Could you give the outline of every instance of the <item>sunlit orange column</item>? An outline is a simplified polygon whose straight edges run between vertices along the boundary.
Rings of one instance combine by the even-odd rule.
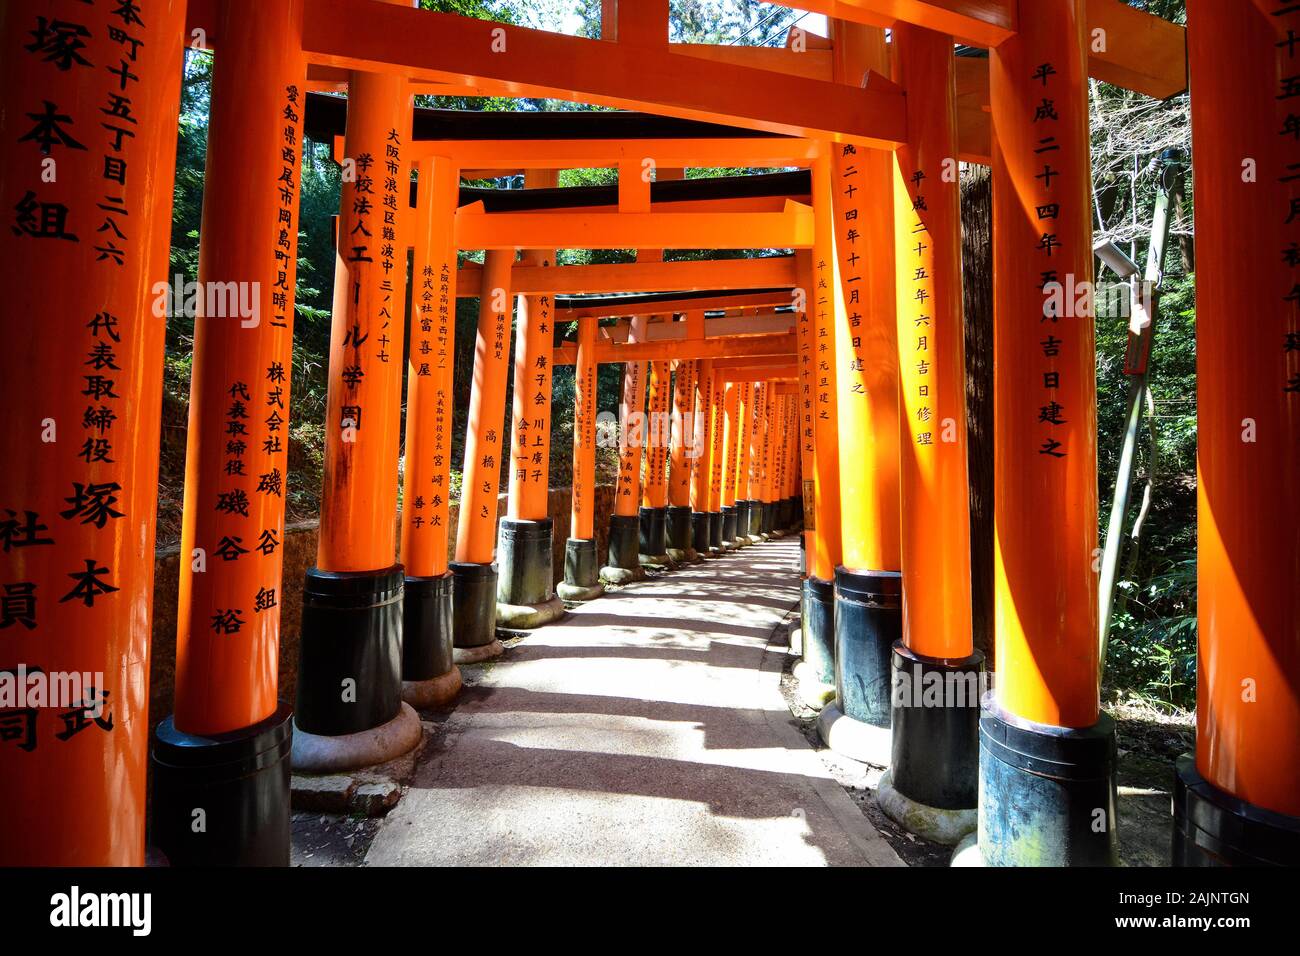
[[[641,504],[639,515],[639,552],[642,559],[657,564],[668,563],[666,526],[667,504],[667,471],[668,447],[671,431],[670,417],[671,387],[670,363],[666,360],[650,361],[647,385],[647,421]]]
[[[691,526],[691,549],[701,557],[709,554],[711,526],[709,497],[713,455],[714,383],[713,359],[704,359],[697,362],[692,397],[692,424],[690,440],[684,443],[689,485],[689,506]]]
[[[1091,221],[1085,14],[1083,0],[1049,0],[1020,6],[1019,33],[990,53],[993,144],[995,475],[995,605],[997,690],[981,718],[979,847],[987,864],[1107,864],[1114,861],[1113,725],[1098,709],[1096,402],[1092,317],[1052,308],[1054,285],[1073,288],[1092,279]],[[1021,755],[1048,746],[1061,770],[1047,775]]]
[[[506,627],[528,629],[543,625],[564,615],[564,604],[555,593],[553,571],[553,521],[549,515],[549,467],[551,424],[553,301],[550,294],[518,296],[518,320],[515,341],[508,511],[499,528],[498,620]],[[557,170],[528,170],[524,182],[528,188],[551,188],[557,184]],[[554,265],[555,249],[523,251],[521,265],[548,268]]]
[[[901,550],[903,579],[903,636],[892,647],[892,687],[904,692],[892,694],[892,757],[885,811],[907,829],[948,842],[974,829],[977,800],[979,695],[983,658],[972,645],[960,205],[953,37],[901,23],[893,30],[894,79],[908,91],[909,141],[894,155],[893,186],[900,419]],[[945,687],[942,701],[905,692],[927,686]],[[918,804],[930,810],[915,813]]]
[[[739,546],[736,489],[740,443],[740,404],[741,384],[731,383],[725,385],[722,407],[723,427],[723,451],[724,463],[722,471],[720,507],[723,517],[723,541],[729,549]]]
[[[600,572],[602,580],[618,585],[642,576],[639,559],[641,460],[646,431],[645,401],[647,366],[644,361],[624,362],[619,429],[619,472],[615,494],[615,509],[611,517],[606,565]],[[632,340],[636,341],[644,327],[644,317],[632,320]]]
[[[1300,221],[1295,220],[1300,201],[1300,117],[1294,78],[1300,71],[1300,10],[1276,0],[1251,6],[1194,0],[1188,4],[1188,46],[1196,172],[1198,430],[1198,688],[1196,759],[1180,758],[1175,796],[1175,865],[1296,865],[1300,830],[1300,592],[1296,584],[1300,558],[1300,502],[1295,487],[1300,468]]]
[[[798,506],[803,526],[801,538],[801,573],[811,574],[811,555],[815,555],[816,493],[815,440],[816,382],[816,363],[814,347],[813,311],[809,304],[812,279],[812,253],[806,249],[795,252],[801,286],[795,292],[794,304],[796,308],[796,363],[798,370],[796,408],[800,477]],[[826,673],[833,679],[832,657],[828,652]],[[803,611],[807,612],[807,594],[805,585]]]
[[[736,468],[734,478],[734,491],[737,520],[737,539],[742,546],[751,545],[750,536],[751,515],[753,508],[749,490],[752,455],[752,435],[754,427],[754,398],[755,388],[753,382],[738,383],[737,414],[737,439]]]
[[[173,864],[289,864],[289,795],[286,777],[292,707],[278,700],[280,614],[297,247],[301,133],[307,67],[301,48],[303,4],[294,3],[251,18],[235,4],[222,4],[219,31],[224,40],[214,62],[198,275],[200,294],[195,321],[187,452],[178,603],[174,714],[158,726],[154,757],[153,839]],[[210,801],[205,828],[193,829],[194,787],[248,751],[278,756],[254,773],[230,773],[231,800]],[[239,309],[230,308],[235,297],[207,296],[205,290],[238,290]]]
[[[767,398],[764,413],[763,458],[763,471],[761,487],[762,513],[760,532],[769,536],[775,532],[776,528],[775,520],[776,488],[778,482],[777,465],[777,453],[779,446],[779,431],[777,418],[779,405],[776,383],[769,382],[766,387]]]
[[[8,698],[0,710],[0,866],[137,865],[144,863],[148,686],[162,367],[169,238],[185,3],[155,3],[144,22],[124,23],[111,6],[47,1],[5,5],[0,12],[0,196],[6,218],[0,236],[6,287],[0,311],[9,345],[0,356],[0,389],[6,414],[5,467],[0,473],[0,668],[0,686]],[[65,695],[53,694],[60,675],[77,676]],[[27,696],[38,683],[50,689],[53,699]]]
[[[410,188],[411,90],[402,76],[354,71],[348,77],[347,116],[333,298],[318,565],[308,571],[305,585],[295,720],[294,767],[303,770],[334,770],[386,760],[415,746],[421,737],[415,710],[401,700],[402,630],[404,568],[397,561],[397,503],[405,324],[407,253],[413,231],[409,203]]]
[[[694,456],[691,451],[695,425],[695,398],[698,361],[685,360],[677,363],[673,377],[669,456],[668,495],[666,522],[666,542],[670,558],[678,562],[695,559],[696,554],[693,544],[691,506],[691,475]]]
[[[810,534],[802,596],[803,660],[797,665],[802,699],[810,706],[820,708],[835,692],[835,575],[841,559],[841,475],[839,461],[841,444],[850,447],[862,440],[861,435],[841,435],[838,380],[843,362],[838,360],[837,321],[843,315],[843,299],[839,293],[838,268],[835,254],[833,212],[830,201],[830,161],[822,156],[812,167],[816,242],[809,258],[801,260],[800,280],[807,293],[808,324],[798,332],[809,351],[800,346],[801,377],[806,375],[811,392],[808,413],[813,434],[813,517],[805,522]],[[808,355],[810,367],[803,361]]]
[[[820,729],[834,750],[880,765],[890,760],[890,661],[892,644],[901,636],[898,458],[898,368],[894,308],[894,249],[893,154],[848,144],[829,144],[813,171],[818,237],[829,231],[828,246],[836,274],[834,318],[838,376],[839,470],[843,555],[835,580],[836,704],[824,712]],[[839,82],[868,88],[888,82],[889,58],[882,29],[832,20],[834,78]]]
[[[506,386],[510,355],[512,306],[511,272],[516,256],[515,250],[487,250],[484,261],[476,336],[473,380],[470,395],[454,562],[452,562],[455,658],[461,664],[499,655],[503,651],[495,636],[497,610],[497,571],[495,553],[499,487],[503,456],[508,453],[504,438]]]
[[[412,244],[414,248],[407,381],[405,443],[400,534],[402,563],[405,569],[403,608],[402,661],[403,699],[417,709],[437,706],[454,698],[461,685],[461,675],[453,659],[453,577],[448,569],[450,456],[455,389],[453,380],[457,259],[454,230],[459,178],[458,168],[449,157],[429,157],[417,163],[417,207]]]
[[[571,532],[566,544],[564,579],[557,587],[557,592],[564,601],[590,601],[604,592],[599,580],[599,566],[594,535],[594,520],[597,390],[596,340],[598,327],[596,317],[587,315],[578,318],[577,357],[575,368],[575,413],[573,433],[573,486],[571,508]]]
[[[720,556],[723,551],[724,534],[723,503],[723,478],[726,461],[725,427],[726,415],[726,384],[720,369],[715,368],[710,385],[711,403],[710,412],[708,493],[706,509],[709,515],[709,550],[711,555]]]
[[[751,399],[747,412],[746,421],[748,453],[748,487],[746,498],[749,504],[749,533],[752,538],[759,538],[763,519],[763,499],[762,501],[767,400],[769,392],[768,383],[759,381],[752,384]]]

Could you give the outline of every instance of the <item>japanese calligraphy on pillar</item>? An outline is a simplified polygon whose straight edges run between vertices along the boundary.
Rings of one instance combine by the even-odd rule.
[[[620,502],[629,502],[633,511],[619,510],[621,514],[634,513],[638,497],[638,482],[640,467],[640,453],[643,442],[644,426],[644,386],[645,362],[633,361],[624,364],[620,435],[620,454],[617,493]],[[630,506],[624,503],[623,510]]]
[[[157,410],[166,316],[156,292],[166,273],[183,13],[176,5],[118,0],[96,3],[42,1],[6,5],[0,35],[0,213],[0,250],[7,280],[0,317],[10,346],[0,360],[0,393],[6,413],[6,464],[0,476],[0,636],[7,681],[48,685],[50,693],[0,705],[0,810],[6,837],[3,857],[11,864],[31,859],[30,846],[48,837],[42,863],[140,865],[143,845],[144,769],[148,733],[139,689],[147,684],[159,430]],[[56,695],[56,675],[85,677]]]
[[[710,411],[712,420],[710,436],[712,448],[710,457],[709,500],[708,511],[713,512],[719,511],[722,503],[722,485],[725,462],[724,444],[726,384],[721,369],[715,369],[710,385],[712,396]]]
[[[1064,189],[1055,182],[1062,172],[1053,166],[1054,156],[1062,149],[1056,131],[1061,118],[1057,108],[1056,91],[1058,72],[1052,62],[1046,61],[1035,66],[1031,79],[1038,85],[1036,101],[1032,105],[1032,121],[1034,132],[1030,146],[1034,155],[1033,164],[1036,168],[1033,211],[1040,233],[1034,248],[1025,252],[1034,257],[1046,298],[1043,317],[1044,335],[1039,343],[1042,399],[1036,411],[1040,442],[1037,453],[1056,459],[1065,458],[1071,451],[1059,428],[1069,423],[1065,415],[1078,415],[1081,409],[1067,409],[1062,402],[1062,362],[1056,361],[1065,349],[1078,349],[1078,342],[1059,326],[1066,318],[1047,293],[1065,283],[1055,258],[1063,246],[1054,224],[1061,218]]]

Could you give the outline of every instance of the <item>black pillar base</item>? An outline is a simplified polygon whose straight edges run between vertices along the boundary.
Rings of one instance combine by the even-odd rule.
[[[453,575],[449,572],[435,577],[406,578],[404,587],[402,647],[402,681],[407,682],[428,681],[448,673],[454,665],[453,654]]]
[[[666,520],[666,508],[641,507],[639,511],[639,553],[652,557],[664,555],[667,549]]]
[[[902,590],[900,573],[889,571],[856,572],[837,566],[835,576],[835,681],[839,706],[846,716],[875,727],[888,728],[891,724],[891,661],[893,645],[902,637]]]
[[[329,572],[314,568],[307,572],[303,598],[302,627],[294,722],[299,729],[315,735],[338,736],[370,730],[395,718],[401,706],[403,601],[404,573],[401,564],[375,572]]]
[[[566,542],[564,573],[564,583],[570,587],[583,588],[596,587],[599,583],[599,566],[596,555],[596,544],[594,539],[585,539],[569,538]]]
[[[1175,824],[1172,851],[1173,865],[1203,867],[1252,866],[1300,866],[1300,818],[1261,808],[1216,788],[1198,773],[1193,755],[1178,757],[1173,801]]]
[[[776,529],[784,532],[790,528],[790,504],[789,499],[781,499],[774,503],[774,522]]]
[[[290,756],[292,737],[292,709],[283,702],[271,717],[253,726],[233,732],[204,736],[183,733],[175,728],[170,715],[155,728],[152,751],[151,840],[173,866],[288,866],[290,861]]]
[[[746,500],[737,500],[735,505],[736,511],[736,530],[735,539],[746,545],[750,543],[748,539],[750,522],[751,501]]]
[[[691,509],[687,506],[669,506],[666,510],[666,550],[688,551],[692,548],[693,534]]]
[[[690,517],[691,528],[690,547],[702,555],[706,553],[710,545],[710,515],[706,512],[691,512]]]
[[[639,517],[615,515],[610,518],[608,543],[607,566],[631,571],[639,568]]]
[[[813,675],[820,683],[828,685],[835,682],[835,606],[834,583],[809,576],[803,580],[801,613],[802,621],[802,659],[809,667]]]
[[[741,531],[741,535],[757,536],[759,532],[759,528],[761,516],[761,502],[752,499],[744,501],[746,518],[746,523],[744,527]]]
[[[1074,729],[1034,723],[999,710],[992,692],[985,694],[980,722],[980,770],[978,822],[978,848],[985,866],[1117,866],[1118,843],[1116,835],[1116,751],[1113,720],[1104,713],[1092,727]]]
[[[724,537],[723,528],[724,524],[723,515],[721,511],[707,513],[709,514],[707,547],[712,550],[714,549],[721,550]]]
[[[495,641],[498,572],[496,564],[480,564],[464,562],[452,562],[449,567],[453,577],[453,648],[472,648],[485,647]]]
[[[763,502],[762,507],[761,533],[771,535],[777,530],[776,515],[776,502]]]
[[[721,505],[722,523],[722,542],[732,542],[736,541],[739,517],[738,506]]]
[[[804,534],[800,534],[799,541],[799,555],[797,565],[797,569],[800,575],[807,575],[807,536]]]
[[[555,598],[553,583],[553,521],[550,517],[538,520],[501,518],[498,541],[497,564],[497,601],[511,605],[540,605]]]
[[[913,802],[940,809],[972,809],[977,806],[980,705],[985,656],[976,650],[971,656],[958,659],[936,659],[915,654],[899,641],[892,649],[892,747],[891,768],[893,787]]]

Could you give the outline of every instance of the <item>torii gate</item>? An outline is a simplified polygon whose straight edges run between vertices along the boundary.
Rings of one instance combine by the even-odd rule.
[[[397,424],[404,273],[394,255],[412,244],[435,280],[432,324],[414,335],[437,350],[448,328],[457,249],[489,250],[479,277],[481,374],[471,394],[473,461],[507,452],[487,420],[501,421],[515,248],[794,248],[805,301],[793,335],[804,509],[808,522],[807,646],[837,698],[822,726],[833,745],[890,755],[890,795],[969,826],[979,762],[978,855],[987,864],[1112,862],[1114,855],[1114,729],[1097,707],[1095,393],[1091,328],[1042,312],[1045,275],[1091,276],[1086,79],[1093,76],[1161,97],[1180,91],[1191,65],[1201,221],[1201,664],[1197,762],[1179,767],[1179,860],[1278,861],[1300,827],[1300,658],[1296,500],[1285,484],[1297,456],[1296,302],[1286,254],[1295,189],[1284,134],[1296,123],[1276,76],[1291,76],[1300,14],[1279,0],[1190,0],[1186,57],[1182,30],[1114,0],[798,0],[835,18],[830,43],[807,53],[670,46],[666,2],[605,3],[604,40],[568,37],[366,0],[293,0],[251,8],[226,0],[160,0],[132,22],[106,4],[77,8],[75,42],[53,29],[53,2],[7,7],[0,28],[0,200],[14,217],[0,239],[16,287],[3,303],[6,325],[31,349],[6,351],[0,381],[18,452],[0,483],[4,522],[6,637],[22,667],[104,674],[69,711],[66,736],[50,734],[51,707],[6,712],[0,760],[6,863],[139,864],[143,859],[147,680],[161,329],[146,313],[165,274],[180,48],[197,29],[216,47],[200,282],[258,282],[260,323],[250,330],[210,312],[197,321],[184,526],[176,707],[155,738],[155,834],[177,861],[282,862],[287,856],[287,751],[328,764],[406,745],[413,725],[402,703],[404,594],[412,579],[440,580],[437,538],[403,520],[403,566],[396,563]],[[811,173],[810,202],[664,212],[639,178],[643,143],[605,157],[622,171],[617,214],[457,211],[456,168],[489,169],[494,154],[527,171],[560,170],[588,154],[541,141],[489,142],[458,157],[414,148],[409,97],[415,89],[570,99],[746,128],[749,165],[766,165],[795,143]],[[286,421],[297,226],[296,166],[307,89],[349,86],[346,148],[377,197],[346,183],[340,222],[320,569],[308,580],[296,734],[275,690]],[[967,622],[956,185],[949,166],[961,157],[992,160],[994,196],[997,688],[982,707],[891,704],[884,690],[899,679],[978,675]],[[457,555],[465,569],[464,607],[494,602],[490,566],[496,476],[467,468]],[[432,369],[415,386],[411,445],[450,448],[435,424],[454,384]],[[653,155],[663,169],[720,161],[704,139]],[[413,230],[402,176],[417,161],[433,199]],[[424,693],[452,670],[446,646],[409,662]],[[195,788],[214,797],[208,840],[188,836]],[[1245,301],[1278,336],[1243,336],[1231,321]],[[529,334],[545,304],[534,298],[521,309],[524,359],[542,339]],[[604,289],[683,291],[669,264],[638,263],[666,285]],[[1241,238],[1263,236],[1285,254],[1240,260]],[[715,437],[743,407],[714,388]],[[415,464],[415,481],[445,473],[446,454]],[[553,296],[544,264],[531,263],[534,297]],[[990,49],[988,58],[953,59],[953,39]],[[1242,149],[1266,168],[1256,180],[1241,176]],[[431,632],[446,634],[442,613],[417,612]],[[215,768],[258,767],[235,783]],[[443,609],[441,583],[420,597]],[[656,343],[629,344],[639,362]]]

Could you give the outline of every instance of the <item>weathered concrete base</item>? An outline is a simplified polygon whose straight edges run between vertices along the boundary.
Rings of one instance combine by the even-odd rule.
[[[811,709],[820,711],[837,696],[834,683],[826,683],[819,680],[813,667],[807,661],[799,661],[793,666],[792,673],[798,683],[798,692],[801,702]]]
[[[890,728],[878,727],[849,717],[843,713],[837,701],[832,701],[824,707],[818,719],[818,731],[821,738],[830,749],[843,756],[879,767],[889,767],[892,755],[892,732]]]
[[[984,867],[986,864],[979,847],[976,833],[970,833],[962,839],[956,846],[950,861],[950,867]]]
[[[645,571],[639,567],[633,569],[610,566],[601,568],[600,579],[604,584],[625,585],[645,578]]]
[[[689,561],[689,556],[686,550],[671,548],[667,548],[666,555],[671,563],[679,565]]]
[[[676,562],[666,553],[658,555],[650,555],[642,554],[638,555],[638,560],[642,567],[658,567],[671,569],[676,566]]]
[[[720,546],[710,546],[705,556],[708,558],[720,558],[724,552],[725,553],[724,547]]]
[[[325,774],[294,773],[291,778],[291,802],[293,810],[354,816],[377,817],[384,815],[397,805],[405,787],[411,783],[420,760],[433,737],[432,724],[421,724],[420,744],[406,753],[382,764],[351,771]]]
[[[886,770],[877,787],[876,800],[881,810],[906,830],[929,841],[951,846],[957,845],[966,835],[974,833],[977,826],[977,808],[947,809],[931,807],[913,800],[899,792],[893,785],[891,772]]]
[[[504,651],[504,647],[499,640],[495,639],[487,644],[469,648],[454,648],[453,655],[456,664],[473,664],[501,656]]]
[[[556,587],[557,596],[563,601],[572,602],[583,602],[593,600],[603,595],[605,590],[601,583],[590,587],[583,587],[560,582]]]
[[[694,564],[698,564],[703,562],[705,558],[705,554],[693,548],[687,550],[685,559],[687,563]]]
[[[302,730],[295,723],[292,743],[291,764],[293,770],[311,773],[334,773],[382,764],[414,749],[421,740],[421,725],[418,715],[410,705],[403,701],[397,715],[386,723],[368,730],[339,736],[316,735]]]
[[[443,706],[455,699],[463,684],[462,676],[458,667],[454,664],[448,672],[435,678],[421,681],[402,681],[402,700],[416,709],[424,709]]]
[[[747,542],[750,544],[758,544],[766,540],[764,536],[757,534],[752,534],[747,536]]]
[[[517,605],[498,602],[497,607],[497,625],[509,629],[530,630],[560,619],[566,612],[562,598],[555,596],[549,600],[538,604]]]

